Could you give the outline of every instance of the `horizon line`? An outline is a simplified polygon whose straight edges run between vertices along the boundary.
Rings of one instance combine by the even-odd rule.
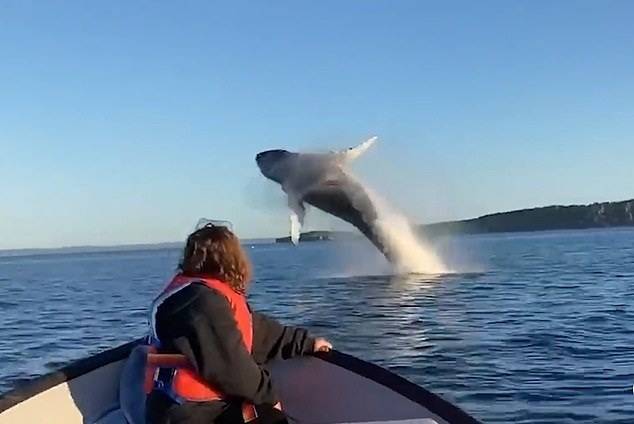
[[[91,244],[71,245],[52,247],[30,247],[8,248],[0,248],[0,253],[13,252],[18,253],[32,251],[67,250],[80,250],[116,248],[118,249],[146,247],[151,248],[155,248],[182,245],[185,241],[166,241],[162,242],[125,242],[118,244]],[[566,205],[558,204],[554,204],[543,206],[537,206],[498,212],[493,212],[481,215],[474,218],[467,218],[445,221],[438,221],[426,224],[414,224],[414,226],[431,226],[441,224],[457,223],[466,221],[475,220],[490,216],[544,208],[559,207],[586,207],[598,204],[613,203],[633,202],[634,198],[629,199],[613,201],[599,201],[583,204],[570,204]],[[261,237],[241,238],[241,243],[246,243],[244,244],[272,241],[285,236],[279,236]],[[313,231],[331,231],[329,230],[310,230]]]

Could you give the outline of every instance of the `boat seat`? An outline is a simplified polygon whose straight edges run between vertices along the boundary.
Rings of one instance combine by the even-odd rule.
[[[127,424],[145,424],[145,414],[146,394],[144,389],[145,371],[149,346],[140,345],[133,349],[124,366],[120,380],[119,393],[119,399],[121,411],[125,417]]]

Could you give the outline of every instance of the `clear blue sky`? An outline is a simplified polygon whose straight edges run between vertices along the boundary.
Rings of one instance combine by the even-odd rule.
[[[11,0],[0,2],[0,248],[171,241],[182,239],[200,216],[231,219],[243,238],[286,234],[288,221],[280,192],[260,177],[252,159],[259,150],[280,147],[299,149],[346,147],[376,133],[381,144],[358,162],[357,173],[418,222],[470,217],[490,212],[541,205],[616,200],[634,197],[634,3],[629,1],[485,1],[481,2],[375,1],[269,1],[251,2],[57,1],[39,2]],[[324,218],[312,215],[312,227],[334,225]]]

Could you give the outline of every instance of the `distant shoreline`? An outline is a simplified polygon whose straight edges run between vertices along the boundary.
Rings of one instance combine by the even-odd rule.
[[[420,226],[421,230],[430,235],[457,234],[473,234],[511,232],[528,232],[558,230],[576,230],[596,228],[606,228],[634,226],[634,198],[626,201],[594,203],[586,205],[557,205],[490,214],[472,219],[444,222]]]
[[[22,256],[33,255],[61,254],[84,253],[103,253],[132,251],[155,250],[182,249],[184,242],[164,242],[162,243],[142,243],[115,245],[105,245],[101,246],[97,245],[73,246],[63,247],[37,248],[0,249],[0,257]],[[270,243],[274,243],[274,238],[259,238],[257,239],[243,239],[241,244],[250,245]]]

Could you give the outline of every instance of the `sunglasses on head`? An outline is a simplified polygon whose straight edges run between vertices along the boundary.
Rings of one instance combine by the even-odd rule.
[[[224,227],[233,232],[233,226],[230,221],[222,220],[215,220],[204,218],[200,218],[195,227],[194,231],[207,227]]]

